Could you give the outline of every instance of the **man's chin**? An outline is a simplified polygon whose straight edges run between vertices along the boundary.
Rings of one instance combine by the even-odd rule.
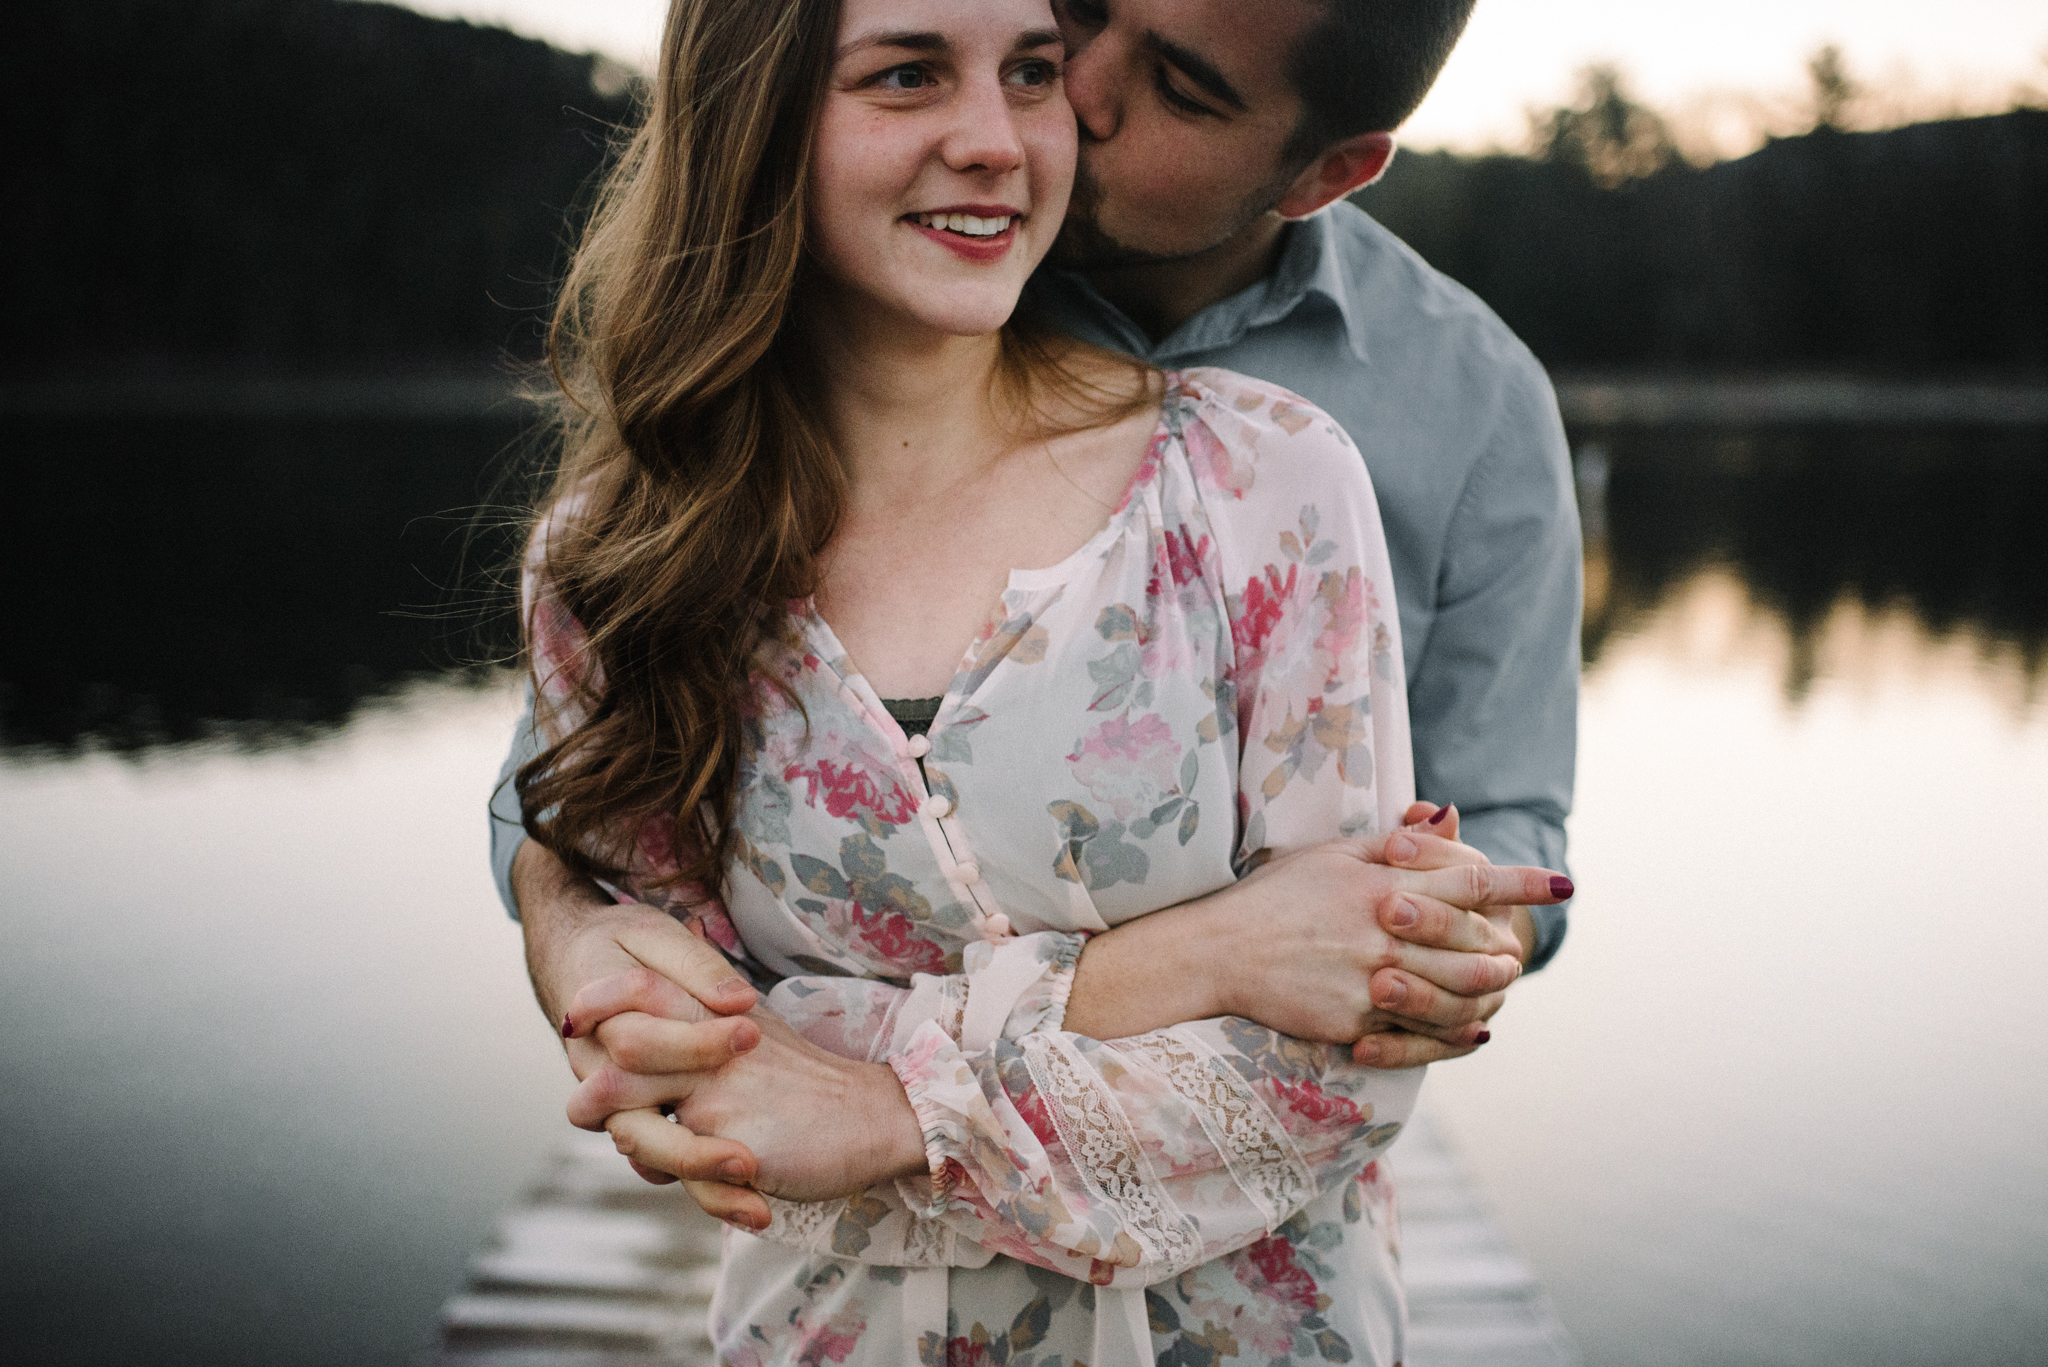
[[[1152,252],[1124,244],[1104,232],[1092,218],[1070,212],[1045,260],[1046,265],[1059,269],[1083,272],[1109,271],[1164,264],[1182,258],[1177,255]]]

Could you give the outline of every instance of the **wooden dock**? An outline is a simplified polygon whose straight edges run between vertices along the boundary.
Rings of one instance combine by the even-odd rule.
[[[443,1306],[437,1367],[713,1367],[706,1312],[716,1276],[720,1228],[672,1188],[651,1187],[633,1175],[603,1135],[577,1135],[556,1153],[534,1188],[501,1219],[493,1242],[470,1266],[467,1287]],[[1411,1313],[1409,1367],[1581,1367],[1582,1362],[1531,1269],[1507,1243],[1437,1128],[1420,1116],[1397,1144],[1392,1161],[1402,1210],[1404,1267]]]

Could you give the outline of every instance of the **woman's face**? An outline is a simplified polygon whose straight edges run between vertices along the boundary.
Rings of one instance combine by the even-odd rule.
[[[1076,129],[1060,86],[1061,39],[1047,0],[845,0],[837,59],[818,130],[811,180],[810,235],[813,255],[856,307],[879,308],[950,335],[980,335],[996,330],[1011,315],[1025,280],[1053,243],[1066,210],[1076,154]]]

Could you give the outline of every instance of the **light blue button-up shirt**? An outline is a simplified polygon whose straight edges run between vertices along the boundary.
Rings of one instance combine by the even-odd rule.
[[[1565,868],[1564,820],[1570,808],[1576,744],[1581,548],[1567,449],[1552,390],[1540,364],[1487,307],[1352,205],[1340,203],[1287,229],[1277,267],[1266,279],[1202,311],[1157,344],[1078,275],[1044,270],[1033,280],[1029,303],[1051,324],[1075,337],[1138,356],[1161,370],[1215,365],[1284,385],[1331,413],[1358,444],[1372,476],[1391,551],[1403,635],[1418,794],[1460,809],[1463,838],[1497,862]],[[508,873],[522,834],[508,776],[531,752],[516,741],[492,805],[493,862],[502,898],[515,915]],[[1565,935],[1564,907],[1535,908],[1538,938],[1531,968],[1547,962]]]

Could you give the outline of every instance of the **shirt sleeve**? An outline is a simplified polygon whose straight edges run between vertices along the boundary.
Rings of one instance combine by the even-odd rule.
[[[508,752],[499,772],[488,803],[491,865],[495,884],[503,907],[515,922],[521,918],[512,884],[512,867],[519,848],[527,838],[515,781],[518,770],[539,754],[541,749],[536,735],[532,691],[528,689],[524,711],[515,727]]]
[[[1580,661],[1581,537],[1565,439],[1552,391],[1536,362],[1524,354],[1492,401],[1484,439],[1446,531],[1435,616],[1409,689],[1416,733],[1429,741],[1418,750],[1418,790],[1429,799],[1459,806],[1462,838],[1499,864],[1530,864],[1567,872],[1564,824],[1573,791]],[[1566,932],[1566,906],[1533,907],[1538,939],[1528,968],[1539,969],[1555,954]]]
[[[1319,1194],[1352,1177],[1394,1140],[1413,1104],[1422,1070],[1388,1073],[1353,1065],[1346,1047],[1301,1043],[1244,1020],[1216,1018],[1106,1043],[1060,1030],[1048,1012],[1042,1025],[1015,1016],[1001,1037],[980,1046],[933,1020],[890,1032],[906,1044],[888,1055],[923,1126],[930,1175],[841,1201],[802,1207],[773,1201],[769,1237],[868,1262],[974,1265],[999,1252],[1105,1286],[1150,1285],[1263,1238]],[[1285,392],[1230,376],[1184,379],[1200,400],[1181,432],[1210,525],[1212,553],[1203,565],[1230,617],[1240,754],[1239,859],[1396,823],[1413,790],[1391,578],[1369,481],[1347,438],[1319,411]]]

